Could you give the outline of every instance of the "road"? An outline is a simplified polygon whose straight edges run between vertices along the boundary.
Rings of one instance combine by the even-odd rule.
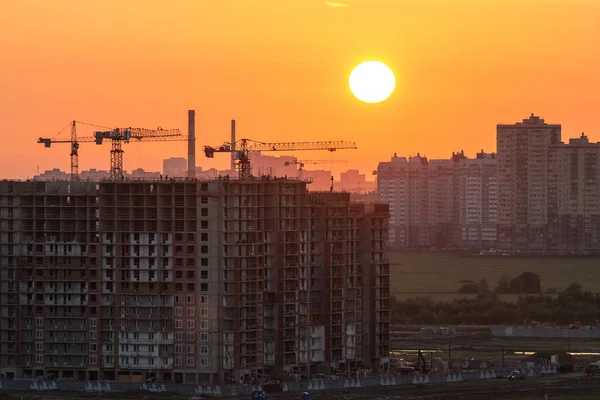
[[[398,399],[449,400],[473,400],[488,399],[499,400],[520,399],[530,397],[541,397],[545,394],[554,395],[577,395],[581,396],[600,392],[600,378],[590,378],[579,373],[574,374],[535,378],[528,378],[522,381],[509,381],[505,379],[500,379],[481,381],[466,381],[455,383],[450,383],[419,385],[402,385],[391,387],[358,388],[335,391],[311,391],[311,400],[394,400]],[[82,400],[105,399],[134,400],[189,400],[192,396],[166,393],[156,394],[145,392],[132,392],[106,393],[101,395],[79,392],[44,392],[20,391],[4,392],[0,391],[0,400]],[[278,393],[269,395],[269,400],[300,400],[301,393]],[[225,397],[224,400],[248,400],[250,396],[237,396],[235,397]]]
[[[468,381],[453,383],[418,385],[403,385],[391,387],[382,387],[351,389],[340,391],[325,391],[311,392],[311,400],[375,400],[418,399],[435,400],[439,399],[452,400],[468,400],[491,399],[503,400],[508,399],[520,399],[535,396],[566,394],[583,395],[593,393],[600,390],[600,378],[588,378],[581,374],[571,374],[548,377],[530,378],[523,381],[509,381],[505,379],[499,379],[483,381]],[[297,400],[301,398],[297,393],[270,394],[269,400]],[[238,400],[244,397],[237,397],[232,399]]]

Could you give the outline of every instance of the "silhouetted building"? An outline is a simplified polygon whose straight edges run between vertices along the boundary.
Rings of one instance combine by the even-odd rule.
[[[455,245],[465,248],[492,249],[496,247],[497,241],[497,203],[498,199],[497,176],[497,162],[495,153],[487,154],[482,151],[472,160],[462,156],[458,162],[456,174],[455,207],[457,211],[456,226],[458,230]]]
[[[274,156],[264,155],[257,151],[255,152],[250,152],[249,156],[252,166],[252,171],[253,175],[258,176],[285,177],[298,177],[298,167],[296,164],[297,158],[292,156]]]
[[[550,145],[548,188],[548,212],[549,218],[548,247],[549,252],[567,255],[572,254],[600,254],[600,143],[590,143],[588,138],[583,133],[580,138],[570,139],[568,144],[559,143]]]
[[[163,159],[163,175],[173,177],[183,177],[187,176],[188,168],[188,164],[186,159],[182,157],[175,158]]]
[[[496,199],[497,189],[496,182],[497,172],[495,155],[491,154],[479,153],[476,159],[469,159],[461,152],[452,154],[451,158],[443,160],[429,160],[419,155],[407,158],[394,155],[390,162],[380,162],[377,172],[378,202],[390,204],[390,241],[395,248],[446,248],[451,247],[474,248],[486,248],[495,247],[496,233]]]
[[[349,170],[340,174],[340,180],[339,184],[334,184],[334,188],[337,190],[351,192],[362,193],[366,193],[371,191],[376,190],[376,181],[367,181],[365,174],[361,174],[358,170]]]
[[[330,189],[332,180],[331,182],[332,175],[331,171],[325,170],[302,170],[302,179],[306,179],[311,181],[307,188],[311,191],[326,191]]]
[[[533,115],[514,125],[497,125],[498,199],[498,248],[503,251],[544,254],[548,252],[548,243],[549,203],[554,202],[555,194],[549,191],[548,180],[551,146],[561,142],[561,126],[557,124],[548,124],[542,119]]]

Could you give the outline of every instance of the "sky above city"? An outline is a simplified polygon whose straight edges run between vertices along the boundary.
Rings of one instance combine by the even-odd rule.
[[[392,155],[425,155],[431,158],[448,158],[452,151],[464,150],[470,157],[482,149],[495,152],[495,124],[514,123],[534,112],[550,122],[563,124],[563,140],[586,132],[592,141],[600,140],[597,106],[600,95],[600,23],[600,1],[560,0],[340,0],[328,2],[317,0],[5,0],[0,13],[0,118],[1,126],[0,169],[4,178],[24,178],[54,167],[69,171],[69,146],[60,144],[48,149],[36,143],[38,136],[52,137],[73,119],[105,126],[187,129],[187,109],[196,109],[198,165],[204,168],[227,168],[229,157],[223,153],[208,161],[200,151],[204,145],[215,146],[229,140],[230,119],[236,119],[238,136],[263,141],[355,140],[359,149],[332,153],[317,152],[293,153],[300,158],[348,160],[348,164],[310,166],[306,169],[344,170],[354,166],[368,173]],[[348,89],[348,78],[354,66],[366,60],[379,60],[393,69],[397,82],[396,91],[383,103],[369,104],[357,100]],[[131,143],[125,146],[125,169],[161,170],[163,158],[186,156],[186,143]],[[80,169],[108,169],[110,145],[81,144]],[[79,135],[91,135],[93,130],[81,127]],[[69,137],[68,130],[58,137]]]

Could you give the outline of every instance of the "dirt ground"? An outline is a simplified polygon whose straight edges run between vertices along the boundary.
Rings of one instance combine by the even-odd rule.
[[[543,399],[546,393],[549,399],[577,396],[585,396],[600,392],[600,378],[589,378],[579,374],[571,374],[543,378],[529,379],[514,382],[502,379],[430,385],[407,385],[391,387],[383,387],[352,389],[340,391],[319,391],[311,393],[311,400],[394,400],[398,399],[449,400],[481,400],[485,399],[504,400],[531,398]],[[184,399],[188,400],[193,396],[170,394],[153,394],[145,392],[128,392],[104,394],[100,395],[75,392],[55,392],[47,393],[15,391],[13,392],[0,392],[0,400],[82,400],[105,399],[136,400],[175,400]],[[301,393],[279,393],[268,396],[272,400],[301,400]],[[223,400],[234,400],[249,399],[249,396],[224,397]]]

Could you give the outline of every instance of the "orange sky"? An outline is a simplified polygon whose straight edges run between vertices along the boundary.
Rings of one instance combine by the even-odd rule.
[[[356,140],[360,150],[339,152],[333,157],[346,160],[368,173],[393,154],[426,154],[429,158],[448,157],[453,150],[463,149],[471,156],[478,150],[495,151],[495,124],[516,122],[534,112],[550,122],[563,124],[563,139],[586,131],[592,140],[600,140],[597,106],[600,93],[600,1],[561,0],[344,0],[350,7],[332,7],[319,0],[5,0],[0,13],[0,116],[1,127],[0,170],[5,178],[23,178],[56,166],[68,172],[69,147],[61,144],[47,150],[35,142],[38,136],[52,136],[72,119],[108,126],[158,127],[187,129],[187,109],[196,109],[198,146],[219,144],[229,139],[229,120],[237,118],[238,136],[265,141]],[[389,65],[396,73],[398,88],[389,100],[380,104],[362,104],[350,94],[346,80],[355,64],[373,58]],[[125,168],[162,169],[162,158],[187,155],[185,143],[132,143],[126,146]],[[80,169],[108,169],[110,145],[81,144]],[[198,166],[225,168],[230,158],[223,154],[210,161],[198,154]],[[327,153],[311,152],[293,154],[308,159],[328,159]],[[351,164],[336,165],[335,171],[350,168]],[[81,136],[93,133],[82,129]]]

